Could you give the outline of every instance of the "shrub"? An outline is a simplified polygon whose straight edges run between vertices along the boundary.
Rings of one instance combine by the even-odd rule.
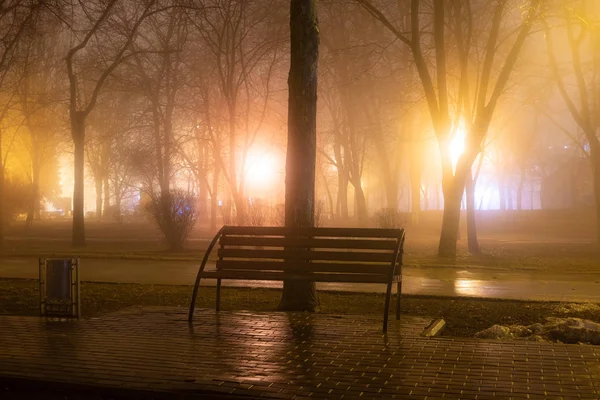
[[[379,227],[389,229],[401,228],[404,221],[399,211],[395,209],[391,208],[383,208],[376,213],[375,216],[376,221]]]
[[[166,195],[163,193],[153,196],[146,207],[148,212],[163,234],[166,242],[171,250],[182,250],[186,240],[194,226],[198,216],[196,209],[196,199],[193,194],[180,190],[172,190]]]
[[[255,202],[255,203],[247,207],[246,218],[247,225],[254,226],[265,226],[269,223],[270,211],[269,207],[264,204],[260,202]]]
[[[219,209],[222,220],[222,225],[234,225],[235,223],[235,214],[232,208],[230,207],[219,206]]]
[[[283,227],[285,224],[285,205],[283,204],[277,204],[274,208],[272,215],[272,222],[274,226],[278,226]]]

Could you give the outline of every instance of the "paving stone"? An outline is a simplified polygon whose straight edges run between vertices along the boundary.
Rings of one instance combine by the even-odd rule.
[[[114,314],[98,319],[85,319],[71,323],[53,323],[39,318],[0,316],[0,380],[22,378],[114,388],[157,390],[183,394],[200,391],[268,398],[420,398],[424,399],[545,398],[600,398],[600,351],[594,347],[530,342],[500,342],[463,338],[422,338],[418,335],[431,319],[404,316],[400,322],[391,320],[388,333],[382,335],[380,318],[294,313],[215,312],[211,310],[199,310],[192,325],[187,324],[185,310],[152,308]]]

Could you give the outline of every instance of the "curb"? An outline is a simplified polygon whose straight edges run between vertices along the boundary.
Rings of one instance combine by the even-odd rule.
[[[426,328],[423,331],[420,335],[420,336],[427,337],[436,337],[441,335],[446,326],[446,323],[444,319],[436,319]]]

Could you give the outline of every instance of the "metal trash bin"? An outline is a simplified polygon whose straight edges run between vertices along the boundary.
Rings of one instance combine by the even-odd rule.
[[[40,275],[39,279],[40,287],[40,311],[42,316],[52,317],[73,318],[78,318],[80,313],[79,288],[79,259],[39,258],[39,267]]]

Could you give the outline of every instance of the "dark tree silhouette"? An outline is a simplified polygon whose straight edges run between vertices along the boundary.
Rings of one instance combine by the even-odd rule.
[[[77,38],[79,32],[74,32],[74,36],[77,40],[67,53],[65,58],[69,87],[69,112],[71,127],[71,132],[74,148],[74,179],[72,244],[78,246],[85,245],[84,212],[84,176],[86,125],[88,117],[95,107],[97,103],[99,95],[107,81],[123,61],[132,54],[130,47],[142,22],[150,16],[158,12],[157,10],[152,10],[156,0],[150,1],[145,5],[136,20],[131,21],[131,25],[120,38],[121,42],[116,45],[114,49],[100,49],[104,51],[113,51],[112,57],[97,71],[99,76],[94,80],[89,73],[84,73],[78,65],[78,59],[86,54],[86,50],[90,42],[96,41],[102,31],[107,30],[109,39],[115,32],[114,27],[108,26],[112,21],[113,12],[116,8],[117,0],[111,0],[102,6],[96,16],[92,16],[87,8],[82,10],[89,16],[89,27],[81,39]],[[92,88],[86,91],[86,87]]]
[[[290,0],[290,27],[291,47],[290,70],[288,80],[289,91],[288,110],[288,136],[286,162],[285,220],[285,227],[314,227],[315,185],[316,147],[317,76],[319,36],[316,8],[316,0]],[[290,311],[314,311],[318,305],[318,301],[314,282],[296,281],[284,281],[283,293],[279,309]]]

